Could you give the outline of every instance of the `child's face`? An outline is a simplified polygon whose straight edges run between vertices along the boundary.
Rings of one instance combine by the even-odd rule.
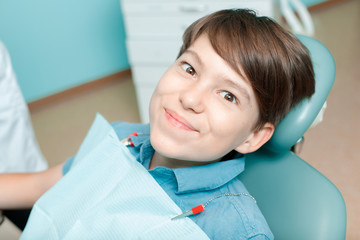
[[[177,159],[203,162],[216,160],[222,157],[232,150],[236,150],[243,153],[253,151],[248,147],[254,134],[253,127],[258,118],[259,112],[254,93],[250,85],[227,64],[213,49],[206,35],[201,35],[184,54],[180,56],[161,78],[153,94],[150,105],[151,142],[156,151],[163,156]]]

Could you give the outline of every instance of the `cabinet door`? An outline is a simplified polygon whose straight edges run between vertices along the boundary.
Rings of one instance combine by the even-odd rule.
[[[196,20],[206,15],[221,9],[238,8],[247,8],[255,10],[260,15],[264,15],[274,17],[273,0],[245,0],[241,1],[235,0],[221,1],[195,1],[191,2],[185,1],[161,1],[149,3],[147,2],[129,2],[123,5],[127,35],[129,39],[159,39],[163,38],[168,39],[179,39],[187,27]]]
[[[139,65],[137,64],[152,66],[156,66],[160,64],[164,64],[169,65],[175,61],[179,52],[181,45],[181,41],[163,41],[165,40],[158,41],[150,40],[146,41],[142,40],[131,40],[127,42],[127,47],[129,58],[131,65]]]
[[[139,86],[140,87],[142,86],[147,87],[152,86],[156,86],[158,82],[162,76],[171,64],[167,65],[150,66],[146,65],[133,65],[132,70],[132,74],[134,79],[134,84]]]

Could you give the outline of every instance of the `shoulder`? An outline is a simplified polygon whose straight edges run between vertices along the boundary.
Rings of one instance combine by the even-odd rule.
[[[111,123],[111,125],[115,131],[117,135],[120,140],[125,138],[129,136],[131,134],[135,132],[142,133],[146,133],[150,132],[150,129],[149,124],[133,123],[117,121],[118,122],[115,122]]]
[[[227,184],[219,189],[219,195],[223,195],[223,197],[215,198],[218,196],[214,196],[212,201],[208,205],[205,210],[207,213],[195,221],[208,235],[212,239],[259,239],[269,240],[274,239],[273,235],[264,217],[253,198],[247,191],[244,185],[236,178]]]

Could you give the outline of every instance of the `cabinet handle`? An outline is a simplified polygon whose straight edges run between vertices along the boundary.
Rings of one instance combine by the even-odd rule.
[[[200,4],[202,5],[183,5],[179,6],[180,11],[185,12],[203,12],[207,10],[208,8],[208,6],[204,4]]]

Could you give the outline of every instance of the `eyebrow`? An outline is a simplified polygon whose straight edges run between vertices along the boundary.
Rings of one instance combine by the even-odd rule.
[[[184,51],[184,53],[189,54],[195,58],[195,62],[196,60],[200,66],[203,67],[204,65],[204,64],[199,56],[196,52],[189,49],[188,49]]]

